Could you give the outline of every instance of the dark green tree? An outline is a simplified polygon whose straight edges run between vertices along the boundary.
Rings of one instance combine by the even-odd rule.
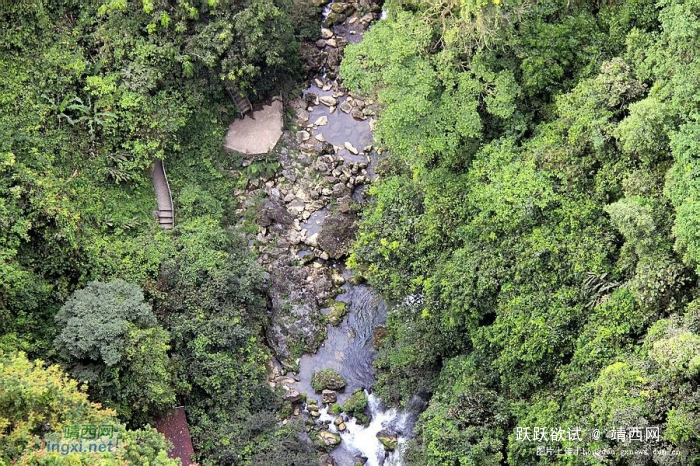
[[[128,420],[141,421],[147,416],[172,406],[176,400],[172,384],[172,368],[167,352],[169,348],[169,334],[158,325],[150,305],[144,301],[144,297],[139,287],[121,280],[115,280],[110,282],[91,282],[84,288],[75,292],[56,315],[57,324],[61,330],[54,343],[59,354],[69,366],[72,374],[79,380],[88,382],[93,395],[107,405],[116,409],[121,416]]]

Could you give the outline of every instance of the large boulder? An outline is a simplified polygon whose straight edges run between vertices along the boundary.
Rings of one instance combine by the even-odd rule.
[[[317,444],[321,449],[325,451],[329,451],[333,449],[339,445],[341,441],[340,435],[331,432],[326,430],[322,430],[324,431],[319,432],[317,439]]]
[[[331,258],[338,259],[344,256],[347,252],[355,237],[356,231],[355,220],[355,216],[348,214],[343,215],[335,214],[327,217],[324,222],[322,231],[320,232],[317,240],[318,246],[328,253]]]
[[[261,209],[258,224],[263,227],[267,227],[275,223],[279,224],[288,225],[293,222],[294,218],[280,202],[279,200],[273,199],[268,199],[263,205]]]
[[[293,368],[292,359],[300,356],[302,351],[314,351],[321,343],[325,334],[325,319],[320,310],[333,295],[334,286],[329,271],[324,268],[289,265],[287,257],[274,262],[269,282],[268,294],[270,301],[270,325],[267,332],[267,339],[270,346],[284,365],[289,368]],[[293,354],[290,348],[297,349]]]
[[[311,383],[313,387],[316,391],[329,390],[338,390],[344,388],[347,382],[342,376],[332,369],[323,369],[323,370],[313,373]]]
[[[326,18],[323,25],[327,28],[337,24],[343,23],[348,17],[344,14],[331,11]]]
[[[305,43],[302,44],[300,52],[301,61],[305,67],[305,71],[308,75],[315,74],[321,71],[327,60],[327,53],[317,48],[313,42]]]
[[[382,430],[376,434],[377,439],[379,440],[387,451],[391,451],[395,450],[398,444],[398,440],[397,435],[386,430]]]
[[[327,106],[333,106],[337,105],[338,101],[337,99],[331,96],[320,96],[319,101],[323,104]]]
[[[284,397],[283,397],[285,401],[293,402],[297,402],[301,400],[302,397],[300,392],[298,390],[294,389],[290,389],[285,393]]]

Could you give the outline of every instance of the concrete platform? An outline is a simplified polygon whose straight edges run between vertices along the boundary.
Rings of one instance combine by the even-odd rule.
[[[248,155],[266,154],[274,148],[282,134],[283,126],[283,105],[280,98],[274,98],[270,103],[264,104],[263,108],[248,114],[242,119],[235,120],[229,127],[224,144],[225,149]]]

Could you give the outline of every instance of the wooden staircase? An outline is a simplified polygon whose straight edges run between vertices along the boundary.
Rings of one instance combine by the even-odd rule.
[[[160,226],[165,229],[174,229],[174,210],[171,192],[162,160],[157,159],[154,164],[151,174],[157,201],[158,207],[156,214],[157,219]]]
[[[242,94],[237,87],[231,84],[227,84],[226,88],[230,96],[234,102],[237,106],[241,114],[244,115],[252,110],[252,106],[248,98],[242,95]]]

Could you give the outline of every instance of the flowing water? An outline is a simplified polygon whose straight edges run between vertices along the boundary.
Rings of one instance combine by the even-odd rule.
[[[326,340],[316,353],[303,355],[299,364],[298,382],[293,387],[321,401],[311,386],[311,377],[314,372],[328,368],[334,369],[346,379],[347,385],[338,395],[338,403],[342,405],[356,388],[363,389],[368,397],[367,414],[371,415],[369,426],[364,426],[351,417],[346,420],[346,431],[338,432],[333,422],[336,416],[327,413],[328,408],[324,407],[317,422],[328,423],[330,432],[339,433],[342,439],[340,446],[331,453],[338,466],[351,466],[362,457],[368,466],[401,466],[401,449],[411,434],[421,404],[414,404],[406,410],[387,409],[378,397],[371,393],[372,386],[376,380],[372,365],[376,352],[373,343],[375,329],[385,324],[388,310],[387,304],[367,285],[351,285],[348,280],[352,274],[340,263],[330,262],[346,280],[342,293],[335,299],[347,303],[348,313],[338,327],[328,326]],[[326,105],[316,105],[308,117],[310,123],[325,115],[329,123],[316,129],[314,135],[322,133],[325,140],[339,147],[348,142],[360,151],[373,143],[369,120],[356,120],[352,116],[337,109],[333,113]],[[325,86],[319,86],[314,82],[303,94],[314,93],[319,97],[326,96],[338,97],[339,104],[347,98],[328,88],[329,81],[323,73],[315,78]],[[358,20],[353,26],[347,23],[333,27],[336,35],[346,38],[350,42],[359,42],[362,37],[362,28]],[[369,165],[367,170],[370,178],[377,161],[376,153],[352,155],[346,148],[336,152],[348,162],[367,161]],[[303,227],[312,233],[318,232],[322,227],[328,209],[322,209],[311,216]],[[398,447],[392,452],[387,451],[377,437],[378,433],[384,429],[398,436]],[[352,195],[356,200],[363,201],[362,191],[364,187],[358,187]],[[324,21],[330,10],[330,4],[324,8]]]
[[[346,423],[346,430],[339,433],[333,422],[336,416],[327,413],[328,409],[323,407],[319,421],[324,422],[329,422],[329,430],[340,435],[342,439],[341,446],[331,454],[339,465],[353,465],[359,455],[367,459],[366,466],[401,466],[401,454],[415,422],[416,415],[413,411],[392,409],[387,409],[382,404],[380,399],[369,392],[365,391],[368,398],[368,410],[372,417],[371,421],[367,427],[357,423],[356,419],[350,418]],[[377,434],[385,429],[398,434],[398,447],[393,452],[387,452],[377,438]]]

